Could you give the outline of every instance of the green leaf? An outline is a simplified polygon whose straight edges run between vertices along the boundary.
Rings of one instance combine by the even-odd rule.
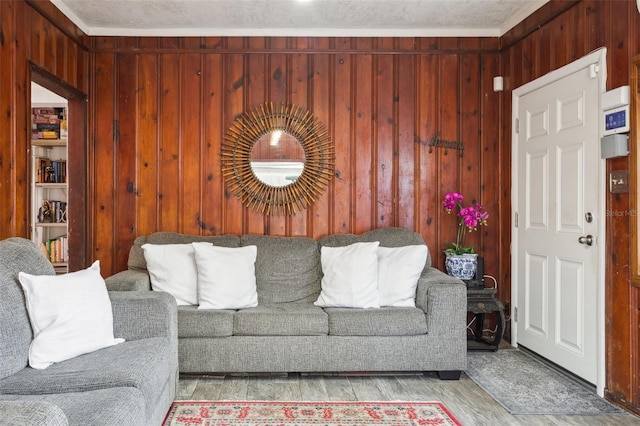
[[[475,254],[474,246],[469,246],[465,247],[454,243],[450,243],[448,248],[447,248],[443,251],[446,253],[459,255],[464,254]]]

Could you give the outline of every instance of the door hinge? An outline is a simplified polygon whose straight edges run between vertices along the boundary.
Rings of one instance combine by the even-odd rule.
[[[516,229],[518,226],[518,212],[515,212],[514,219]]]
[[[519,118],[516,118],[515,121],[515,133],[518,134],[519,134]]]
[[[518,322],[518,309],[517,307],[513,307],[513,316],[514,322]]]

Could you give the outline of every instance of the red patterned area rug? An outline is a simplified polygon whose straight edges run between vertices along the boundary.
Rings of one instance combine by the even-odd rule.
[[[460,426],[461,424],[441,402],[285,402],[263,401],[177,401],[172,404],[163,426],[202,426],[251,425],[255,426],[306,425],[346,426],[351,425],[453,425]]]

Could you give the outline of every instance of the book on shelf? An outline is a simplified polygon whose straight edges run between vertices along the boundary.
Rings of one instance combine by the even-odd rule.
[[[46,240],[45,242],[40,245],[40,250],[47,258],[52,263],[63,263],[68,261],[68,239],[66,235],[64,235],[59,237]]]
[[[52,107],[36,107],[32,108],[32,114],[33,114],[37,116],[46,116],[48,117],[52,115],[56,116],[57,112],[56,108]]]
[[[38,216],[38,222],[43,223],[67,223],[67,201],[47,200],[43,200],[42,205],[39,209]]]
[[[59,139],[62,133],[66,134],[66,129],[61,129],[61,125],[63,121],[66,121],[64,108],[57,107],[53,108],[32,108],[32,139]]]
[[[60,124],[60,120],[56,115],[50,116],[52,115],[47,115],[37,114],[39,115],[34,115],[33,122],[33,123],[38,124],[48,124],[53,125]]]
[[[66,160],[51,160],[48,158],[37,157],[36,160],[36,183],[66,183],[67,179],[67,164]]]

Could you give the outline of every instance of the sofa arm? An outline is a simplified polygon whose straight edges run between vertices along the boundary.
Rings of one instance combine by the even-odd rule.
[[[453,337],[454,336],[465,337],[466,333],[467,298],[466,285],[463,281],[450,276],[435,268],[428,268],[419,279],[416,296],[416,306],[422,309],[426,314],[428,331],[431,334]]]
[[[114,324],[114,337],[129,340],[135,340],[152,337],[166,337],[177,346],[177,307],[175,299],[167,293],[154,291],[146,292],[116,292],[110,291],[109,295],[111,300]]]
[[[139,270],[126,270],[117,273],[105,279],[108,291],[142,291],[151,290],[150,278],[147,271]]]
[[[60,408],[54,404],[42,401],[0,401],[0,421],[2,425],[15,426],[68,426],[68,420],[66,416]]]

